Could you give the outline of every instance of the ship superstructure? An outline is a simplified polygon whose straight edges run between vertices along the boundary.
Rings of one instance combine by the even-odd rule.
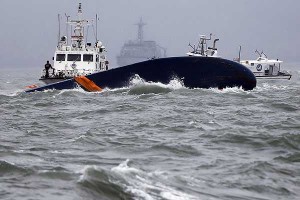
[[[143,28],[146,24],[144,23],[142,19],[140,19],[140,22],[136,24],[138,27],[138,36],[136,40],[132,41],[132,40],[125,43],[122,48],[119,56],[117,56],[117,62],[118,66],[124,66],[144,61],[157,58],[162,58],[166,57],[166,49],[160,46],[154,41],[148,41],[144,40],[144,33]]]
[[[240,48],[239,56],[236,60],[235,58],[234,61],[238,62],[251,70],[258,80],[259,79],[286,79],[290,80],[292,76],[291,74],[286,71],[281,71],[282,69],[281,65],[283,62],[277,59],[277,60],[268,59],[265,53],[263,52],[259,53],[256,49],[256,53],[260,56],[255,60],[242,60],[240,59],[241,55],[241,46]],[[193,50],[187,53],[188,56],[203,57],[219,57],[217,52],[216,43],[220,39],[215,39],[213,43],[213,47],[208,47],[207,41],[213,40],[212,39],[212,35],[211,33],[209,38],[208,39],[205,35],[201,35],[198,44],[193,46],[190,43],[189,45]]]
[[[268,59],[267,55],[263,52],[261,52],[261,53],[256,50],[255,52],[257,53],[259,57],[255,60],[244,60],[240,61],[241,64],[247,67],[253,72],[257,79],[286,79],[290,80],[292,76],[290,73],[284,70],[282,72],[282,63],[284,62],[278,59],[274,60],[275,59]]]
[[[42,76],[40,80],[46,83],[51,83],[71,78],[78,76],[82,76],[91,74],[102,71],[108,70],[108,62],[105,53],[106,49],[96,36],[96,40],[94,44],[86,42],[87,40],[84,33],[88,33],[89,26],[93,26],[93,30],[94,28],[93,20],[90,21],[83,19],[82,5],[79,3],[77,16],[77,20],[69,20],[69,16],[65,16],[67,17],[66,27],[71,29],[70,40],[68,37],[68,30],[65,36],[60,37],[53,59],[53,65],[50,69],[45,66],[45,68],[42,73]],[[96,21],[97,24],[97,18]]]
[[[205,35],[201,35],[197,45],[192,46],[190,43],[189,45],[193,50],[187,53],[188,56],[206,57],[218,57],[218,52],[216,46],[216,42],[220,41],[218,40],[220,39],[215,39],[213,43],[213,47],[208,47],[207,41],[213,40],[212,39],[212,35],[211,33],[209,38],[208,39]]]

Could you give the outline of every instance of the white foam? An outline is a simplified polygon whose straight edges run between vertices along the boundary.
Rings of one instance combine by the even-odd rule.
[[[13,152],[18,153],[24,153],[26,151],[24,150],[13,150]]]
[[[123,188],[124,191],[132,195],[133,199],[137,199],[154,200],[158,197],[169,200],[196,200],[200,198],[182,192],[162,182],[166,181],[172,183],[171,181],[168,181],[170,177],[165,172],[157,171],[147,173],[142,170],[133,167],[127,166],[130,160],[126,160],[117,166],[112,168],[108,173],[113,173],[111,174],[114,178],[109,180],[114,184],[116,184]],[[103,171],[102,169],[96,166],[85,166],[83,170],[80,171],[81,177],[80,175],[79,182],[81,182],[88,179],[88,171],[92,169],[92,170]],[[116,177],[119,180],[115,180]]]
[[[285,90],[289,88],[289,86],[285,85],[271,85],[267,83],[263,83],[262,86],[258,86],[253,90],[259,92],[274,90]]]
[[[5,162],[5,163],[13,166],[17,166],[16,165],[14,162],[10,162],[6,160],[0,160],[1,162]]]
[[[168,85],[166,85],[176,90],[179,89],[185,88],[184,84],[181,80],[177,79],[172,79]]]
[[[199,199],[195,197],[175,190],[168,190],[170,191],[165,191],[161,193],[161,196],[166,199],[171,200],[197,200]]]
[[[147,88],[151,90],[145,93],[155,93],[155,88],[160,88],[172,91],[180,89],[185,88],[183,83],[181,80],[175,79],[169,80],[171,81],[167,84],[165,84],[158,82],[148,82],[144,80],[137,75],[136,75],[132,78],[131,78],[128,86],[126,86],[119,88],[113,88],[115,89],[109,88],[104,88],[103,92],[120,92],[126,94],[127,94],[133,90],[137,89],[141,89],[143,88],[147,90]]]
[[[86,166],[81,170],[77,172],[77,173],[81,174],[79,179],[78,182],[82,182],[88,179],[88,175],[87,174],[90,169],[97,170],[99,170],[97,166],[93,165],[89,165],[87,166]]]
[[[130,187],[126,190],[129,192],[140,199],[141,198],[145,199],[146,200],[153,200],[155,199],[145,192],[141,190]]]
[[[148,86],[156,86],[164,88],[167,88],[175,90],[179,89],[184,88],[184,85],[182,81],[177,78],[171,79],[169,83],[168,84],[164,84],[159,82],[147,82],[141,78],[137,75],[136,75],[130,80],[130,84],[131,88],[133,86],[141,85]]]
[[[100,92],[88,92],[81,88],[81,87],[77,87],[73,89],[68,89],[60,90],[58,94],[54,95],[53,98],[57,98],[55,97],[60,96],[66,93],[72,92],[85,94],[86,95],[92,95],[101,93],[106,91],[107,90],[103,90]],[[54,90],[49,90],[50,91],[56,91]],[[44,90],[47,92],[48,90]]]
[[[132,194],[138,198],[138,199],[142,198],[148,200],[157,199],[155,198],[158,194],[163,198],[170,200],[194,200],[198,199],[198,198],[183,192],[178,191],[170,186],[165,185],[162,181],[168,179],[167,175],[163,172],[158,171],[147,173],[141,170],[128,166],[129,160],[127,160],[119,165],[119,166],[112,168],[112,171],[116,173],[120,176],[127,181],[128,185],[126,187],[126,191]],[[159,191],[159,194],[156,192]]]
[[[62,154],[63,152],[62,151],[54,150],[53,151],[49,151],[50,153],[57,154]]]
[[[21,90],[17,90],[15,91],[0,91],[0,95],[1,95],[9,97],[13,97],[17,96],[25,91]]]
[[[73,89],[69,89],[61,90],[59,91],[58,95],[61,95],[68,92],[74,92],[85,93],[89,93],[85,91],[81,88],[79,87],[77,87]]]
[[[141,172],[138,169],[132,168],[128,166],[129,159],[126,160],[126,161],[122,163],[118,166],[111,169],[114,172],[122,174],[133,173],[131,172],[136,173],[137,173],[137,174]]]
[[[250,93],[250,91],[246,91],[243,89],[239,87],[234,87],[230,88],[228,87],[223,89],[213,88],[208,89],[212,91],[213,91],[213,92],[222,94],[229,93],[234,93],[239,94],[243,93],[248,94]]]

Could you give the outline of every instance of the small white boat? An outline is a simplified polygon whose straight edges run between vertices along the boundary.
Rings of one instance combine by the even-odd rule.
[[[208,39],[205,35],[201,35],[198,43],[196,47],[196,45],[192,46],[190,43],[189,46],[194,50],[187,53],[188,56],[205,57],[219,57],[218,54],[216,46],[216,42],[220,40],[219,39],[215,39],[213,43],[213,47],[208,47],[207,41],[213,40],[212,39],[212,35],[211,33],[209,38]]]
[[[240,61],[240,63],[247,67],[253,72],[257,79],[286,79],[290,80],[292,76],[291,74],[286,71],[281,71],[282,69],[281,64],[284,62],[277,59],[277,60],[268,59],[265,53],[263,52],[259,53],[256,49],[256,53],[260,56],[255,60],[244,60]]]
[[[52,83],[79,76],[84,76],[98,72],[108,70],[108,62],[105,53],[106,49],[98,39],[97,36],[97,23],[98,17],[96,15],[96,28],[94,26],[93,21],[86,20],[82,18],[82,8],[81,3],[79,3],[77,17],[78,15],[78,19],[74,20],[69,20],[70,16],[66,16],[67,20],[66,25],[66,36],[60,36],[60,27],[59,30],[59,39],[53,59],[53,67],[48,61],[45,66],[45,68],[42,72],[41,80],[47,84]],[[85,36],[88,32],[91,25],[93,29],[89,31],[94,33],[96,29],[95,38],[95,44],[88,43]],[[70,39],[68,38],[69,32],[69,27],[71,32]],[[60,15],[59,17],[59,23],[60,21]]]

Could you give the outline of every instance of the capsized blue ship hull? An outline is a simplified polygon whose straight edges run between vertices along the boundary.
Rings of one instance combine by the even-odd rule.
[[[146,81],[153,82],[160,82],[165,84],[169,83],[172,79],[177,78],[181,80],[186,88],[220,88],[220,89],[228,87],[241,87],[245,90],[251,90],[256,87],[256,79],[253,73],[246,67],[238,63],[226,59],[210,57],[171,57],[169,58],[165,58],[150,60],[118,68],[116,68],[86,76],[86,77],[92,81],[98,86],[102,88],[120,88],[126,86],[130,83],[131,78],[137,75]],[[27,92],[42,91],[52,89],[60,90],[65,89],[72,89],[79,86],[74,79],[67,80],[26,91]]]

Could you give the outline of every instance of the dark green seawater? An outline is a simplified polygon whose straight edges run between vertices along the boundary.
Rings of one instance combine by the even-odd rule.
[[[129,199],[140,200],[271,200],[300,199],[300,70],[292,70],[292,80],[258,81],[257,89],[247,92],[237,88],[220,90],[214,89],[187,89],[175,80],[166,85],[155,83],[145,83],[136,79],[129,87],[111,90],[107,89],[100,93],[86,93],[80,89],[60,91],[50,91],[27,94],[23,93],[24,86],[32,84],[38,79],[39,71],[12,70],[7,68],[0,76],[0,199],[21,200],[77,200],[84,199],[125,200]]]

